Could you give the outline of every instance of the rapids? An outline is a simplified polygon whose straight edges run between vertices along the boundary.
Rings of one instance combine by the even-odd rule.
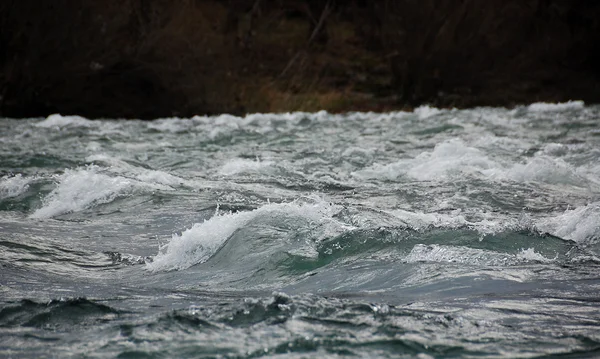
[[[0,358],[258,358],[337,358],[344,357],[467,358],[598,357],[600,351],[600,107],[573,101],[559,104],[539,103],[513,108],[436,109],[424,105],[411,112],[330,114],[325,112],[157,119],[149,122],[133,120],[89,120],[81,117],[54,115],[41,119],[0,119]]]

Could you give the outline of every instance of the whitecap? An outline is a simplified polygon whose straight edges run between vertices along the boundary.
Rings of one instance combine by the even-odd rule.
[[[553,260],[544,257],[544,256],[536,252],[533,248],[523,249],[516,254],[504,253],[481,249],[462,246],[433,245],[416,244],[411,251],[403,260],[408,263],[428,262],[447,263],[454,263],[479,266],[509,266],[524,262],[540,262],[547,263]]]
[[[147,123],[147,128],[160,132],[181,133],[190,130],[193,124],[190,120],[177,118],[164,118],[151,121]]]
[[[278,113],[256,113],[248,114],[242,117],[228,114],[223,114],[216,116],[194,116],[190,119],[178,118],[168,118],[158,119],[148,123],[147,128],[162,132],[178,133],[190,131],[205,134],[209,140],[215,141],[225,139],[237,131],[247,131],[261,134],[265,134],[280,129],[288,130],[297,125],[307,122],[323,122],[335,120],[341,120],[341,116],[328,114],[325,110],[314,113],[300,112]]]
[[[584,206],[567,210],[559,215],[539,220],[536,224],[536,228],[543,231],[567,240],[572,240],[579,243],[587,243],[597,241],[600,237],[600,202],[595,202]]]
[[[242,173],[255,172],[260,172],[260,171],[273,166],[275,162],[269,161],[253,160],[240,158],[236,158],[228,161],[219,169],[219,174],[225,176],[230,176]]]
[[[332,217],[339,211],[339,207],[318,199],[313,203],[300,203],[296,202],[276,204],[268,204],[251,211],[232,213],[217,213],[209,219],[201,223],[197,223],[180,235],[174,234],[169,243],[161,247],[158,254],[152,263],[148,263],[147,268],[152,271],[182,270],[197,264],[205,262],[214,255],[235,232],[262,218],[271,218],[282,215],[301,219],[301,223],[310,223],[314,225],[323,227],[323,237],[333,236],[343,231],[352,229],[352,227],[339,222]]]
[[[544,153],[548,155],[555,156],[557,157],[566,155],[569,151],[569,147],[566,145],[558,143],[548,143],[543,146],[542,151]]]
[[[345,160],[353,164],[357,165],[362,166],[370,162],[377,150],[373,148],[369,148],[367,149],[358,147],[350,146],[341,153],[341,157]]]
[[[377,112],[350,112],[342,116],[337,116],[331,115],[331,119],[339,120],[347,122],[348,121],[354,121],[363,123],[367,121],[374,124],[383,123],[397,122],[404,119],[409,116],[413,114],[412,112],[398,111],[393,111],[391,112],[385,112],[381,113]]]
[[[483,212],[479,215],[484,217],[477,220],[467,220],[463,211],[459,209],[454,210],[450,213],[433,213],[413,212],[399,209],[389,212],[401,220],[414,230],[424,230],[434,228],[454,229],[465,228],[476,231],[482,235],[492,235],[507,230],[512,230],[524,227],[518,220],[509,218],[501,218],[496,214],[485,216]]]
[[[50,128],[77,127],[90,127],[94,125],[94,121],[84,118],[80,116],[63,116],[59,114],[52,114],[45,119],[33,125],[37,127]]]
[[[542,102],[530,104],[526,109],[530,112],[550,112],[570,110],[576,110],[583,109],[585,105],[583,101],[570,101],[562,103],[546,103]]]
[[[574,168],[563,160],[559,158],[553,158],[548,156],[538,155],[523,164],[515,164],[509,170],[505,172],[503,177],[519,182],[539,182],[551,184],[570,184],[575,185],[585,183],[585,179],[577,174]]]
[[[31,178],[25,178],[20,174],[13,176],[4,176],[0,178],[0,199],[3,199],[17,197],[24,193],[28,190],[30,183],[34,180]]]
[[[521,249],[521,250],[516,256],[517,259],[525,261],[530,261],[544,263],[548,263],[552,262],[556,259],[554,258],[550,259],[545,257],[541,254],[537,252],[536,252],[534,248],[530,248],[526,249]]]
[[[563,145],[557,144],[549,145],[533,157],[528,159],[523,163],[500,163],[488,157],[486,153],[478,148],[469,146],[460,139],[451,139],[446,141],[436,144],[433,150],[424,152],[413,158],[402,159],[386,165],[376,164],[368,168],[351,173],[354,177],[362,179],[380,179],[395,181],[401,178],[423,181],[441,181],[450,180],[467,176],[474,176],[489,180],[507,180],[517,182],[534,182],[550,184],[566,184],[578,186],[585,186],[595,182],[594,168],[576,167],[562,159],[547,154],[564,155],[568,149]]]
[[[411,251],[403,260],[408,263],[427,262],[450,263],[457,263],[469,265],[479,265],[502,266],[510,265],[515,263],[515,258],[507,254],[462,246],[430,245],[418,244],[413,247]]]
[[[119,158],[103,154],[95,154],[87,157],[85,161],[93,163],[102,163],[110,166],[112,172],[119,174],[128,178],[132,178],[150,185],[165,185],[171,187],[187,183],[184,179],[163,171],[159,170],[148,169],[132,165]],[[167,190],[170,188],[160,188]]]
[[[142,190],[149,190],[160,189],[160,187],[152,186],[127,178],[119,176],[112,176],[100,172],[99,167],[93,165],[83,168],[74,170],[68,169],[61,175],[57,177],[57,186],[43,201],[43,206],[35,211],[31,216],[33,218],[50,218],[59,215],[68,213],[81,211],[98,205],[112,202],[118,197],[128,195],[139,189]]]
[[[428,106],[429,105],[423,105],[414,109],[414,114],[416,114],[419,118],[420,119],[424,119],[435,116],[443,112],[443,111],[437,108]]]
[[[380,179],[395,180],[400,177],[404,176],[421,181],[445,179],[470,174],[485,173],[486,170],[495,169],[500,167],[497,163],[491,160],[480,150],[466,145],[461,139],[452,139],[438,144],[435,147],[432,152],[424,152],[412,159],[403,159],[387,165],[376,165],[370,168],[360,171],[354,172],[353,175],[359,178],[370,179]]]
[[[135,178],[140,181],[146,183],[150,185],[154,184],[158,184],[165,185],[170,187],[174,187],[179,185],[186,184],[185,180],[181,178],[160,170],[155,170],[141,169],[139,173],[135,174]]]

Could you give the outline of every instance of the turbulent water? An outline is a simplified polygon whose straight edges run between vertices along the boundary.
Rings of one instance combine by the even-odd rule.
[[[98,120],[54,115],[44,119],[0,119],[0,358],[346,358],[532,358],[600,358],[600,107],[571,102],[562,104],[534,104],[513,109],[491,108],[443,110],[422,106],[413,112],[328,114],[324,112],[160,119],[153,121]]]

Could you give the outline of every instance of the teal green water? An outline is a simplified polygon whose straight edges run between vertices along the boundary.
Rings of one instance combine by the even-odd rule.
[[[600,107],[576,102],[561,104],[534,104],[513,109],[489,108],[442,110],[423,106],[413,112],[328,114],[324,112],[159,119],[152,121],[97,120],[55,115],[42,119],[0,119],[0,358],[558,358],[596,358],[600,352]]]

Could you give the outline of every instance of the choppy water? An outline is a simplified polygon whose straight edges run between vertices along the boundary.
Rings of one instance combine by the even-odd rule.
[[[574,102],[563,104],[539,104],[513,109],[485,108],[457,111],[421,107],[410,113],[332,115],[325,113],[266,114],[143,121],[92,121],[77,117],[51,116],[45,119],[0,120],[0,357],[5,358],[345,358],[457,358],[600,357],[600,107]]]

